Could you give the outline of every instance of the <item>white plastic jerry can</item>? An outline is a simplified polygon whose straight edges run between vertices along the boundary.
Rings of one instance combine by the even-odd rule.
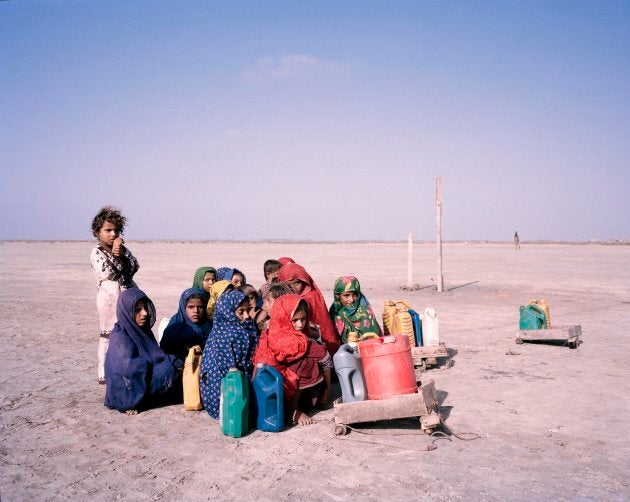
[[[434,307],[427,307],[424,311],[422,317],[422,328],[423,346],[435,346],[439,345],[439,330],[437,309]]]

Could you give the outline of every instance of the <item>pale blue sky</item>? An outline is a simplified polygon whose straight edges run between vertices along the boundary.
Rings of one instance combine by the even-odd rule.
[[[445,240],[509,240],[516,229],[523,239],[630,239],[630,1],[475,1],[237,2],[134,0],[8,0],[0,4],[0,239],[90,239],[90,219],[104,203],[119,206],[129,218],[128,239],[404,239],[411,229],[417,239],[432,239],[435,232],[434,199],[435,176],[443,176]]]

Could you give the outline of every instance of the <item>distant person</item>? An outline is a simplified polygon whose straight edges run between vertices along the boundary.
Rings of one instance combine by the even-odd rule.
[[[207,315],[207,305],[208,299],[204,291],[198,288],[188,288],[181,294],[178,312],[171,318],[159,342],[160,346],[166,353],[171,354],[184,361],[190,348],[197,346],[200,352],[204,349],[212,324]]]
[[[273,305],[270,325],[261,335],[260,341],[254,355],[254,364],[262,363],[275,367],[283,376],[283,392],[289,414],[294,424],[305,425],[313,424],[313,419],[304,410],[318,404],[323,405],[327,404],[331,372],[333,366],[331,356],[324,345],[310,336],[308,315],[309,311],[307,302],[295,294],[288,294],[277,299]]]
[[[310,321],[316,325],[321,334],[321,338],[325,344],[330,354],[335,354],[340,345],[340,339],[330,318],[328,308],[321,292],[311,277],[301,265],[294,263],[288,263],[282,267],[278,273],[278,279],[283,282],[287,282],[295,294],[297,294],[307,302],[310,314]]]
[[[515,250],[520,250],[520,240],[518,234],[518,232],[515,232],[514,237],[514,244]]]
[[[210,288],[217,280],[217,272],[215,268],[207,266],[197,268],[194,276],[192,286],[201,289],[206,292],[209,298],[210,292]]]
[[[253,369],[252,357],[258,340],[258,333],[254,323],[249,316],[249,299],[245,294],[239,291],[228,291],[218,299],[215,309],[213,327],[203,353],[200,369],[200,392],[205,409],[212,418],[219,419],[219,414],[221,391],[221,381],[232,367],[242,371],[251,381]]]
[[[366,297],[362,294],[359,281],[355,276],[342,276],[335,281],[334,288],[334,301],[330,308],[329,313],[332,321],[341,339],[341,343],[347,343],[349,334],[353,332],[361,339],[377,336],[381,336],[382,332],[371,307]]]
[[[117,300],[122,290],[132,287],[137,287],[132,278],[139,269],[138,262],[129,249],[125,246],[122,236],[126,222],[126,219],[119,210],[110,206],[104,206],[92,220],[92,232],[97,241],[96,246],[92,249],[90,257],[91,267],[95,274],[98,288],[96,302],[99,319],[100,333],[97,355],[98,359],[97,373],[99,384],[105,384],[105,372],[104,365],[109,343],[110,334],[117,320],[116,313]]]
[[[173,355],[166,354],[158,345],[151,330],[155,320],[155,306],[142,290],[131,288],[121,292],[117,302],[117,321],[111,333],[109,346],[105,363],[106,391],[104,405],[133,416],[139,411],[164,402],[174,402],[176,398],[181,399],[181,378],[183,362]]]

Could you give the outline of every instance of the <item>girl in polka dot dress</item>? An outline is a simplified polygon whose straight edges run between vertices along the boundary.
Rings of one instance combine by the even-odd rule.
[[[240,291],[228,291],[219,297],[215,307],[214,316],[214,323],[204,350],[200,370],[200,388],[202,400],[205,408],[211,417],[218,419],[221,389],[221,380],[228,372],[230,368],[236,368],[243,372],[251,379],[253,368],[252,358],[258,339],[256,325],[249,315],[249,298]]]

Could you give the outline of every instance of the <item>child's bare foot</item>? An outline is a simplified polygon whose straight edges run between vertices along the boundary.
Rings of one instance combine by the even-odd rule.
[[[314,422],[313,418],[309,416],[305,413],[299,410],[296,410],[293,414],[293,423],[301,426],[313,424]]]
[[[138,414],[138,410],[132,409],[130,410],[126,410],[124,413],[129,416],[137,415]]]

